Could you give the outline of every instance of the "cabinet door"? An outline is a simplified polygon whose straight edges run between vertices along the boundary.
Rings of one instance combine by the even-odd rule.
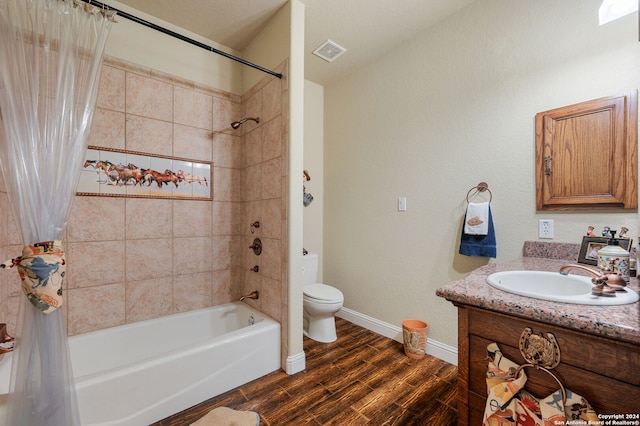
[[[587,208],[603,208],[632,209],[638,206],[637,179],[637,90],[626,94],[602,98],[543,112],[536,114],[536,202],[538,210],[561,210]]]

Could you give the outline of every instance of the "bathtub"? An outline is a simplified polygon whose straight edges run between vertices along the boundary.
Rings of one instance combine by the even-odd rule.
[[[145,425],[159,420],[274,371],[280,369],[280,324],[242,302],[237,302],[125,325],[69,337],[72,368],[75,380],[82,426]],[[7,393],[10,374],[11,352],[0,359],[0,392]],[[0,400],[6,401],[6,394]],[[4,421],[4,412],[0,422]]]

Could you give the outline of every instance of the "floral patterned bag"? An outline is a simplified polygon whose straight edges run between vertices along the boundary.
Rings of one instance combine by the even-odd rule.
[[[488,396],[483,419],[483,426],[556,426],[572,424],[601,425],[596,413],[584,398],[565,388],[555,375],[546,368],[529,364],[520,366],[503,356],[496,343],[492,343],[486,348],[489,360],[486,378]],[[524,389],[527,379],[524,368],[529,366],[535,367],[552,375],[559,385],[559,389],[545,398],[539,399],[532,395]]]

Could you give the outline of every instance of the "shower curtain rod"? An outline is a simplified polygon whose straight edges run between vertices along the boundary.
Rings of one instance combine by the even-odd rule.
[[[117,15],[158,31],[188,43],[225,57],[253,68],[274,76],[280,79],[282,78],[282,74],[260,66],[248,61],[212,47],[160,26],[127,13],[95,0],[81,0],[84,2],[109,11],[115,11]]]

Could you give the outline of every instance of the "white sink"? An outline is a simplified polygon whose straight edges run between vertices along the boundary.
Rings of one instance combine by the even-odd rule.
[[[576,304],[599,305],[619,305],[633,303],[639,300],[638,293],[626,287],[623,292],[616,292],[615,297],[605,296],[596,296],[591,294],[592,284],[591,277],[571,274],[563,275],[558,272],[532,271],[505,271],[492,274],[487,277],[487,282],[493,287],[511,293],[551,301]]]

